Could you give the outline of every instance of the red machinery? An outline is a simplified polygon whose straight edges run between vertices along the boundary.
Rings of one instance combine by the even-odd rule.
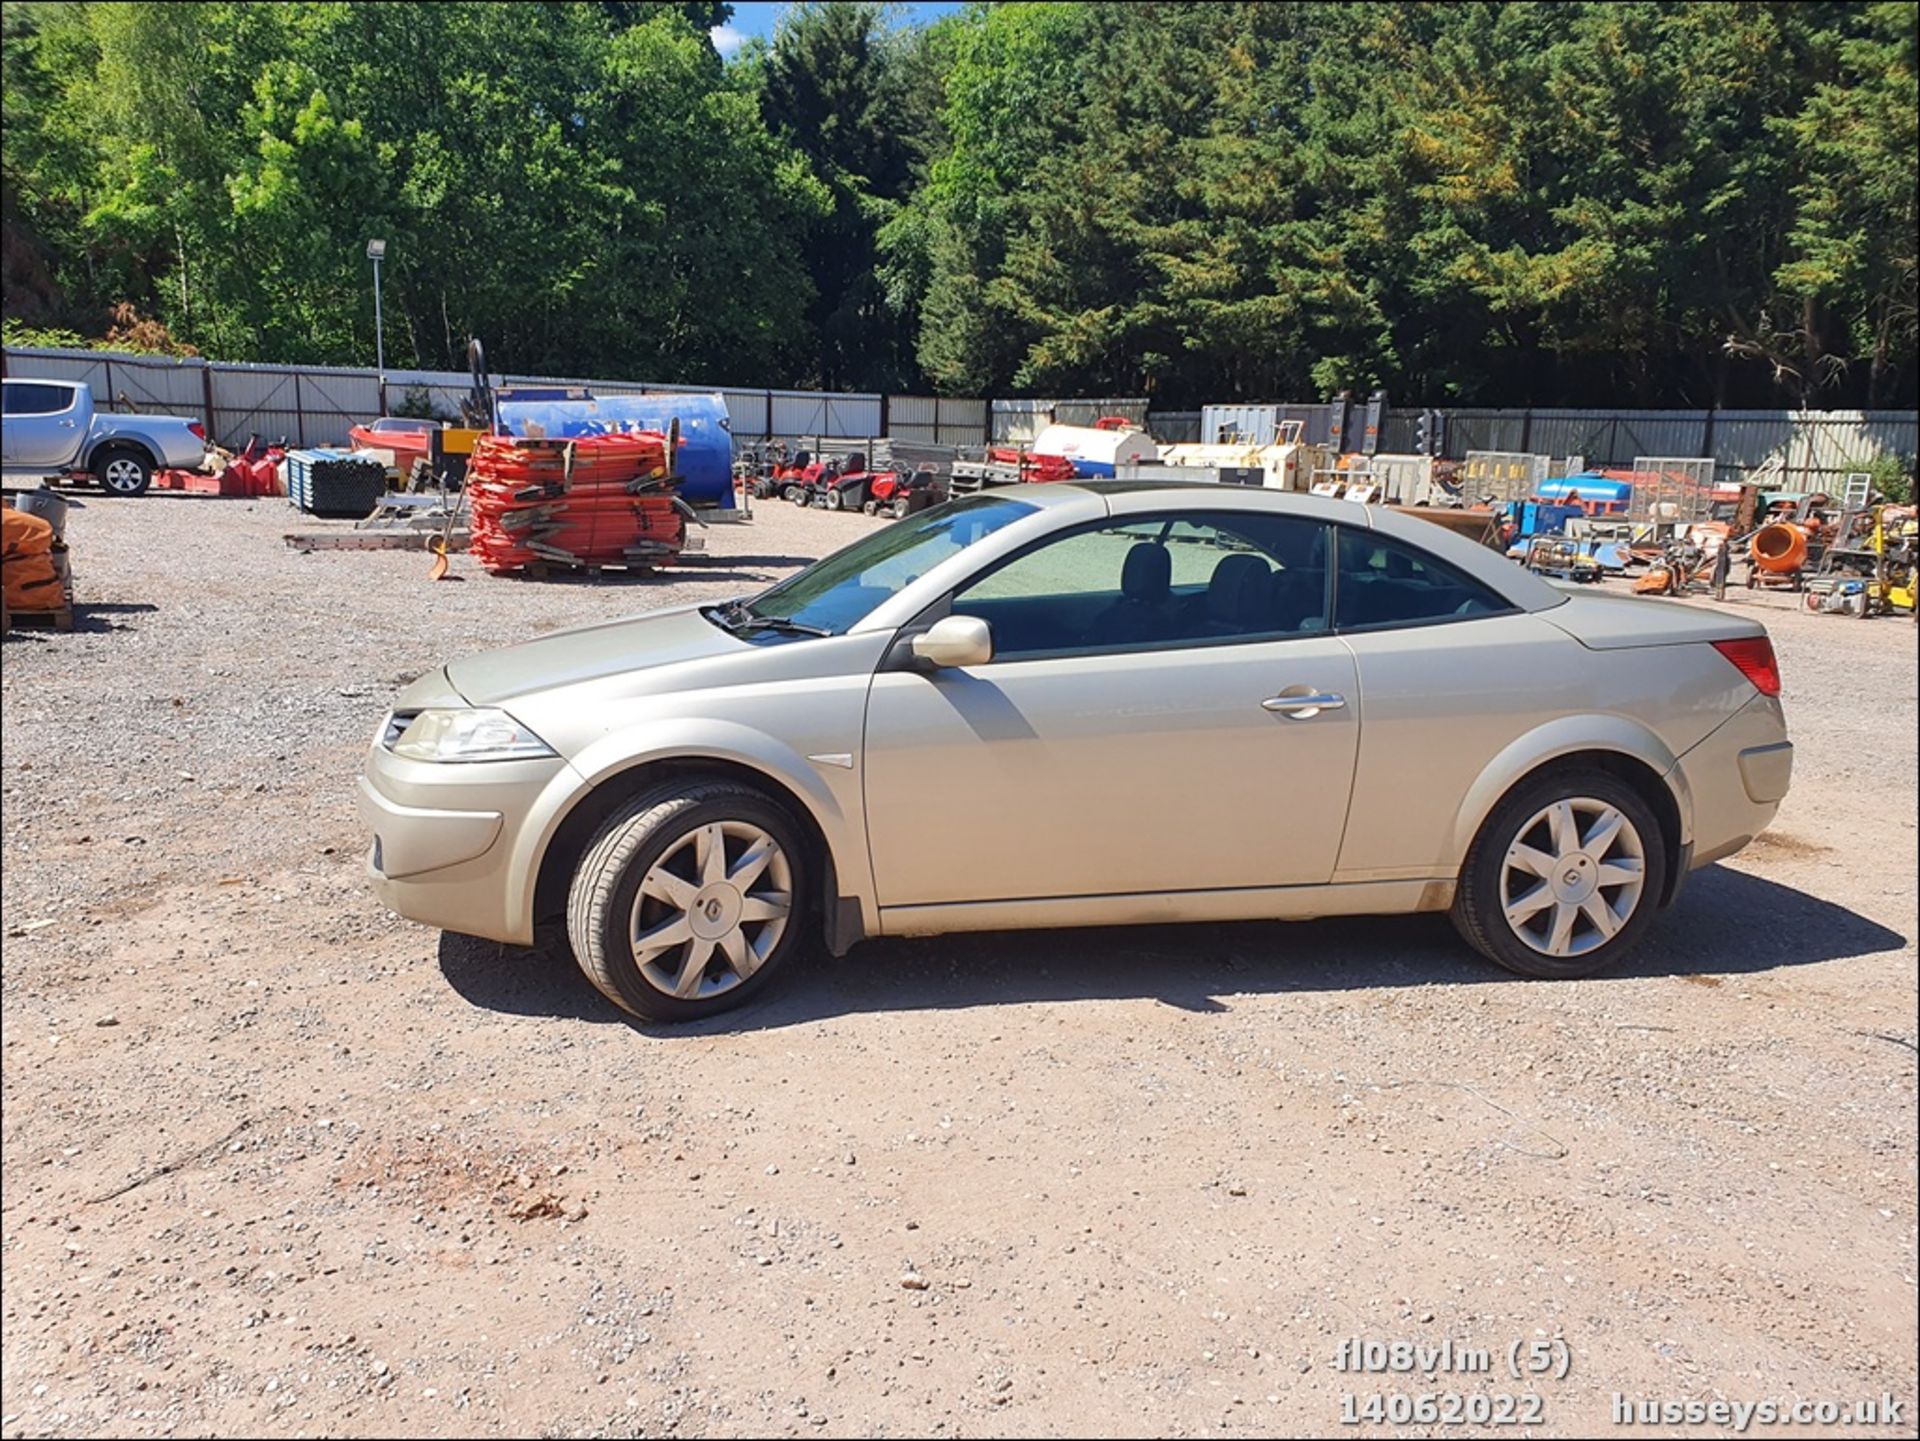
[[[262,448],[259,435],[249,436],[247,446],[218,472],[163,469],[155,473],[152,484],[157,489],[182,491],[187,493],[220,496],[257,497],[279,494],[277,467],[286,454],[285,439]]]
[[[935,503],[939,500],[939,477],[931,467],[923,467],[914,473],[891,472],[875,477],[869,488],[868,497],[861,507],[867,515],[887,515],[896,519]]]
[[[1075,478],[1076,473],[1072,460],[1063,456],[1038,454],[1014,447],[994,447],[987,451],[986,459],[989,464],[1016,466],[1019,473],[1018,478],[1021,483],[1039,483],[1069,481]]]
[[[468,468],[466,488],[472,513],[470,550],[488,571],[501,572],[549,563],[574,566],[651,565],[674,559],[685,546],[686,509],[675,493],[677,479],[668,463],[669,439],[657,431],[560,440],[484,435],[476,443]]]

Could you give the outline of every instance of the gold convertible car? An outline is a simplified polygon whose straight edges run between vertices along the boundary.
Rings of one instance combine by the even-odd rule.
[[[517,944],[563,935],[589,979],[619,1006],[650,1020],[692,1019],[748,999],[819,935],[836,956],[867,936],[1007,928],[1446,911],[1474,949],[1528,976],[1579,977],[1624,954],[1694,869],[1741,849],[1771,820],[1790,783],[1791,761],[1771,643],[1758,623],[1692,605],[1563,590],[1436,525],[1342,500],[1201,484],[1087,483],[989,490],[894,522],[750,599],[657,611],[455,661],[411,685],[379,726],[360,785],[374,888],[391,909],[421,922]]]

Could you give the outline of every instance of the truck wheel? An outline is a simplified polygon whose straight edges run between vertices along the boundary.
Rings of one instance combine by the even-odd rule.
[[[594,985],[616,1005],[645,1020],[671,1022],[701,1018],[737,1005],[762,988],[805,942],[810,857],[801,832],[785,810],[757,791],[728,781],[680,781],[643,794],[608,820],[589,847],[572,880],[567,910],[569,936],[575,956]]]
[[[93,472],[102,487],[111,494],[129,497],[138,497],[146,493],[151,483],[154,467],[151,457],[142,448],[126,445],[112,445],[103,449],[94,459]]]

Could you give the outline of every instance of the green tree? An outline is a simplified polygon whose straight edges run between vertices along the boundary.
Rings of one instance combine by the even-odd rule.
[[[878,235],[901,209],[923,169],[937,124],[927,93],[938,83],[929,48],[918,32],[890,27],[885,5],[853,1],[794,5],[784,14],[771,47],[747,58],[768,125],[805,155],[827,198],[827,206],[803,232],[815,298],[809,316],[816,380],[831,388],[898,388],[915,375],[910,327],[889,304],[885,280],[878,272]]]

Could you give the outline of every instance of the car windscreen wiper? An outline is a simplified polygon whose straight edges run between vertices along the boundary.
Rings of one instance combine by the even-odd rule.
[[[743,602],[736,601],[725,605],[712,607],[706,613],[730,633],[738,634],[753,630],[770,630],[785,634],[828,636],[835,634],[831,630],[795,621],[784,617],[762,616],[754,612]]]
[[[831,630],[781,617],[760,616],[749,612],[732,628],[737,632],[752,630],[771,630],[785,634],[795,634],[824,637],[834,635]]]

